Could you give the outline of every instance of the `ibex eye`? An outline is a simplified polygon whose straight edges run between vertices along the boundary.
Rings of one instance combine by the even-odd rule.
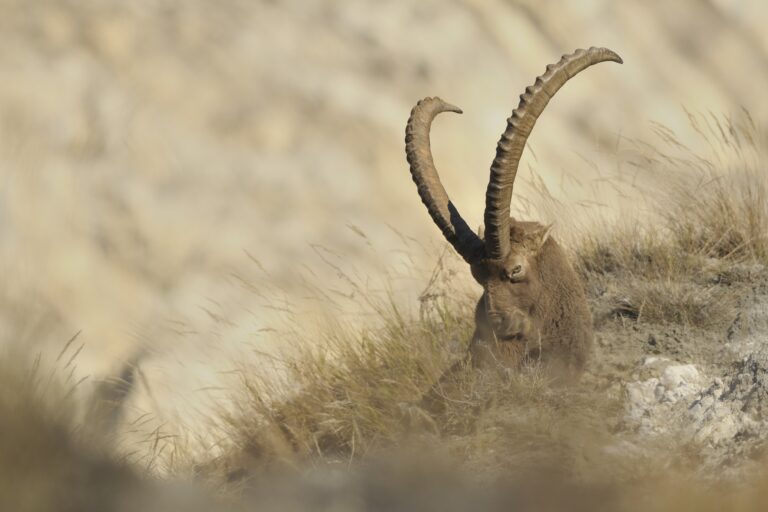
[[[510,281],[517,277],[522,271],[522,267],[521,265],[517,265],[509,269],[505,269],[503,272],[503,276],[506,280],[510,280]]]

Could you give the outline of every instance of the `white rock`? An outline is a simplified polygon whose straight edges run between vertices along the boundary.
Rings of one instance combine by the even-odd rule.
[[[664,371],[660,380],[666,389],[673,390],[686,385],[695,385],[699,383],[701,379],[697,368],[692,364],[687,364],[685,365],[678,365],[668,366]]]
[[[628,383],[626,387],[627,399],[627,413],[630,418],[637,420],[648,414],[651,407],[658,402],[656,391],[659,384],[659,379],[654,378],[644,381],[639,381]]]
[[[666,362],[670,360],[668,359],[663,357],[657,356],[645,356],[642,360],[642,365],[645,366],[649,366],[654,364],[658,362]]]
[[[705,423],[694,435],[694,440],[699,443],[704,442],[708,442],[713,444],[717,444],[732,439],[740,430],[738,422],[733,415],[725,414],[717,418]]]

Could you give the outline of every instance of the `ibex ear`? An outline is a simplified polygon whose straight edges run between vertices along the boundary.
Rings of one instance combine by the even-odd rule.
[[[549,240],[553,225],[549,224],[530,231],[526,233],[525,244],[528,248],[536,252],[540,251],[547,241]]]
[[[477,229],[477,233],[479,238],[483,240],[486,238],[484,236],[485,230],[484,224],[480,224]]]

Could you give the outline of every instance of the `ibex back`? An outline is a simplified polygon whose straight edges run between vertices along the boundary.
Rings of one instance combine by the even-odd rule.
[[[472,365],[483,367],[498,364],[505,367],[515,367],[527,358],[536,358],[559,372],[557,376],[579,376],[590,351],[593,341],[592,320],[582,285],[561,247],[549,234],[550,228],[535,222],[517,221],[509,216],[513,186],[522,152],[535,123],[549,101],[568,79],[590,66],[603,61],[623,62],[618,55],[607,49],[595,47],[564,56],[557,64],[547,66],[546,71],[521,95],[518,107],[514,110],[500,139],[491,169],[485,204],[485,235],[475,234],[468,226],[450,200],[441,183],[431,155],[429,133],[432,121],[442,111],[461,113],[460,109],[437,98],[427,98],[419,102],[412,111],[406,129],[406,152],[412,176],[420,196],[430,215],[448,241],[469,265],[473,276],[485,290],[476,308],[476,331],[470,346]]]

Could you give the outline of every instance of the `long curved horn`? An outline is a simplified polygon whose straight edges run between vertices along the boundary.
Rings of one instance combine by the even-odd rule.
[[[420,100],[412,111],[406,127],[406,153],[412,177],[417,186],[419,194],[431,217],[440,229],[447,240],[468,263],[473,263],[484,256],[484,243],[468,226],[450,200],[440,180],[432,158],[429,135],[432,120],[440,113],[447,112],[463,113],[460,109],[436,97]]]
[[[486,207],[484,217],[486,229],[485,238],[488,257],[495,259],[503,258],[510,250],[509,230],[510,226],[510,208],[513,186],[521,156],[528,138],[538,118],[554,94],[571,78],[589,66],[605,61],[623,62],[619,56],[610,49],[593,47],[587,50],[580,49],[569,55],[564,55],[558,63],[547,65],[545,74],[537,77],[534,85],[527,87],[524,94],[520,95],[520,103],[507,121],[507,127],[498,143],[496,156],[492,164],[489,182],[486,195]]]

